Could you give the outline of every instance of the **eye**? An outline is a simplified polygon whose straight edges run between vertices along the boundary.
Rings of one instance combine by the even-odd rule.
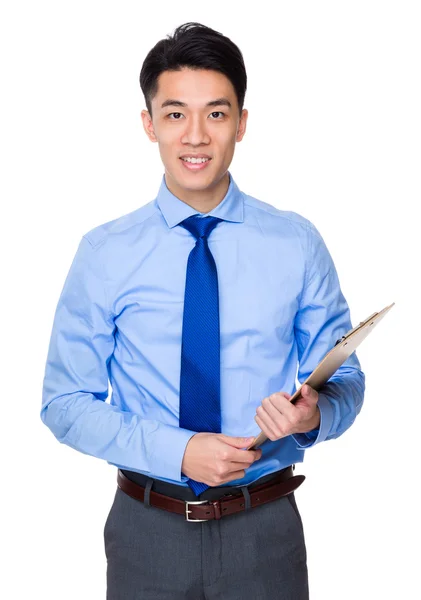
[[[178,112],[172,112],[174,113],[170,113],[166,116],[171,120],[180,120],[181,117],[183,117],[182,113]],[[225,115],[226,114],[221,111],[215,111],[211,112],[212,120],[218,120],[218,115],[221,115],[221,118],[225,116]]]

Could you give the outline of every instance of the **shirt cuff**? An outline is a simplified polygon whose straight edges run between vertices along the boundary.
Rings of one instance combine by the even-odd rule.
[[[319,394],[318,405],[320,412],[320,423],[318,428],[305,433],[299,433],[291,435],[298,445],[298,449],[305,449],[313,446],[323,441],[328,437],[333,421],[333,408],[327,397],[323,394]]]
[[[181,468],[187,443],[197,432],[164,424],[160,424],[153,435],[153,442],[147,447],[151,448],[148,462],[150,466],[150,472],[158,476],[181,482],[187,478],[182,475]]]

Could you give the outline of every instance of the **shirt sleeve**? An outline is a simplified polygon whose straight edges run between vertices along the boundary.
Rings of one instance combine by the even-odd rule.
[[[108,363],[113,353],[115,324],[108,308],[105,286],[106,281],[100,260],[100,254],[85,235],[80,242],[63,287],[55,313],[43,381],[41,419],[59,441],[83,453],[103,459],[127,469],[149,472],[156,476],[182,481],[181,467],[186,445],[195,432],[165,424],[155,420],[144,419],[134,412],[124,411],[106,402],[108,395]]]
[[[313,224],[309,222],[307,229],[306,259],[306,270],[305,281],[294,323],[295,336],[297,344],[299,365],[297,379],[302,384],[337,341],[352,328],[349,308],[340,288],[340,284],[334,263],[321,235]],[[318,405],[321,417],[319,428],[303,434],[296,434],[292,436],[300,448],[304,449],[326,440],[337,438],[351,426],[362,407],[365,388],[365,376],[361,369],[355,350],[319,391]]]

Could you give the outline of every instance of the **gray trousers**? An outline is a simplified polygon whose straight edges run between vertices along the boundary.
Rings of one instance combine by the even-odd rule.
[[[187,522],[182,516],[147,505],[129,496],[118,487],[104,527],[104,540],[107,563],[107,600],[270,600],[309,600],[306,552],[302,521],[293,494],[252,509],[217,520],[205,522]],[[204,499],[205,492],[198,499]]]

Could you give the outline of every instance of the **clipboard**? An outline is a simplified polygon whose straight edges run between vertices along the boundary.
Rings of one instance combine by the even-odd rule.
[[[310,375],[301,385],[291,397],[290,402],[295,403],[301,395],[300,392],[302,386],[307,384],[317,391],[326,383],[335,372],[356,349],[359,345],[369,334],[384,317],[394,305],[394,302],[380,311],[372,314],[358,325],[349,331],[343,336],[337,340],[334,346],[325,356]],[[246,449],[255,449],[269,438],[265,435],[262,431]]]

